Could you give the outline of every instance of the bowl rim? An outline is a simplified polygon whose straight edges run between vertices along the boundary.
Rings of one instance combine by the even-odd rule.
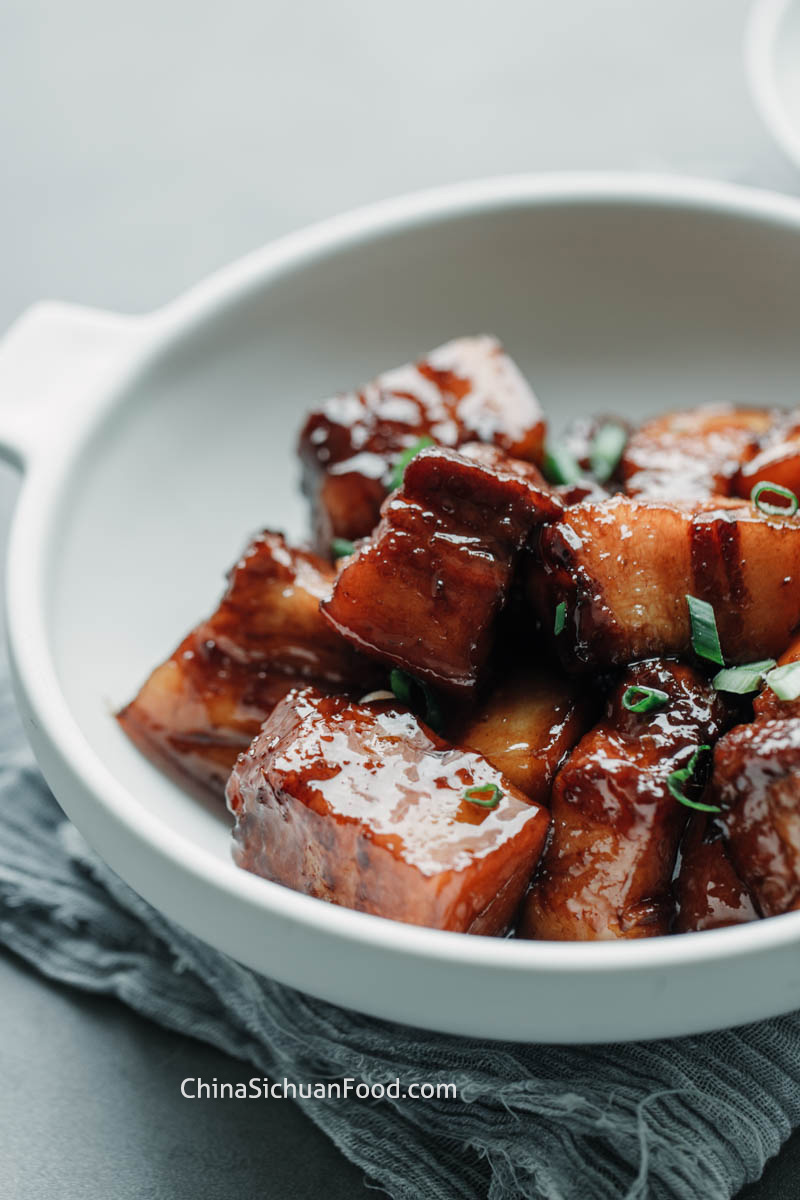
[[[405,924],[323,902],[245,872],[170,828],[137,802],[136,795],[114,776],[82,732],[63,695],[51,653],[44,589],[48,552],[59,527],[59,503],[92,433],[162,354],[249,294],[312,262],[383,237],[467,215],[491,214],[505,209],[571,205],[640,207],[740,218],[800,235],[800,200],[738,185],[670,176],[609,172],[511,176],[471,181],[410,194],[345,213],[286,236],[217,271],[160,310],[143,318],[150,330],[132,362],[87,398],[35,457],[21,493],[11,531],[7,583],[8,636],[14,679],[33,743],[46,744],[59,771],[65,772],[123,836],[182,875],[262,913],[335,938],[411,957],[532,975],[548,972],[587,975],[645,971],[734,959],[800,942],[800,911],[752,924],[673,937],[597,943],[542,942],[474,937]],[[68,801],[63,805],[69,816],[77,806]]]
[[[797,0],[756,0],[750,10],[745,28],[744,45],[745,69],[752,97],[763,122],[775,142],[796,167],[800,167],[800,128],[789,119],[780,90],[777,85],[774,58],[775,47],[782,23],[793,4],[797,4]]]

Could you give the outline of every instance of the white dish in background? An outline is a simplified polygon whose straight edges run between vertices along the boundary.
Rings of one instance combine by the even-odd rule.
[[[589,1041],[682,1034],[772,1015],[800,1006],[800,912],[751,925],[679,937],[606,944],[530,943],[465,936],[402,925],[326,904],[242,872],[231,863],[227,815],[186,795],[140,756],[119,730],[111,710],[132,695],[151,668],[218,599],[224,573],[251,531],[268,524],[301,534],[306,519],[292,447],[305,405],[464,332],[496,331],[533,382],[549,414],[616,411],[635,416],[710,399],[796,405],[800,358],[800,203],[774,195],[709,183],[610,174],[486,180],[388,202],[298,233],[237,263],[154,315],[131,319],[50,304],[24,315],[0,346],[0,443],[27,472],[10,541],[8,612],[12,665],[24,723],[45,775],[68,814],[115,870],[160,910],[228,954],[290,985],[372,1014],[453,1033],[524,1040]]]
[[[755,0],[748,21],[745,40],[745,54],[749,82],[757,107],[770,133],[796,166],[800,167],[800,0]]]

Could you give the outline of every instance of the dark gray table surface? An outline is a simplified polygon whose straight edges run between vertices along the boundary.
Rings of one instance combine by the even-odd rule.
[[[180,1097],[180,1081],[189,1076],[235,1083],[249,1079],[252,1069],[201,1043],[160,1029],[111,999],[89,996],[47,981],[8,953],[0,950],[0,1080],[0,1194],[16,1200],[244,1200],[258,1196],[270,1200],[350,1200],[376,1193],[365,1186],[362,1176],[290,1101],[189,1101]],[[800,1133],[769,1166],[761,1182],[742,1191],[740,1200],[798,1200],[800,1172]]]
[[[180,1082],[189,1076],[235,1083],[248,1080],[254,1070],[195,1040],[174,1035],[140,1018],[113,1000],[81,994],[41,978],[6,952],[0,952],[0,995],[2,999],[2,1037],[0,1051],[0,1194],[18,1200],[185,1200],[227,1200],[260,1196],[282,1200],[350,1200],[368,1194],[360,1171],[350,1164],[292,1101],[187,1100],[180,1096]]]
[[[608,0],[597,6],[578,0],[500,0],[490,8],[463,0],[408,0],[400,7],[361,1],[228,0],[224,5],[200,5],[184,0],[142,0],[130,7],[98,0],[4,0],[0,5],[0,262],[0,331],[33,300],[57,298],[133,312],[153,308],[225,261],[310,220],[393,193],[489,173],[576,168],[635,168],[709,175],[798,193],[800,177],[769,141],[747,95],[740,45],[749,0]],[[236,1081],[250,1076],[247,1068],[191,1040],[165,1032],[113,1002],[53,985],[0,952],[0,1195],[14,1200],[255,1197],[359,1197],[361,1178],[291,1102],[239,1102],[182,1100],[178,1088],[186,1074]],[[746,1200],[795,1200],[800,1190],[800,1137],[795,1137]],[[0,502],[12,485],[0,474]]]

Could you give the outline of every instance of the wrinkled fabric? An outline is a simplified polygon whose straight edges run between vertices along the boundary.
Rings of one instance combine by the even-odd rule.
[[[48,977],[89,991],[110,994],[161,1025],[201,1039],[256,1067],[258,1074],[299,1083],[348,1077],[369,1083],[455,1082],[459,1100],[385,1100],[299,1099],[302,1108],[354,1163],[396,1200],[520,1200],[622,1200],[723,1200],[757,1177],[800,1119],[800,1015],[794,1015],[728,1032],[649,1044],[594,1047],[528,1046],[450,1038],[371,1019],[307,997],[258,976],[166,921],[104,865],[60,812],[27,751],[6,685],[0,685],[0,894],[0,940]]]

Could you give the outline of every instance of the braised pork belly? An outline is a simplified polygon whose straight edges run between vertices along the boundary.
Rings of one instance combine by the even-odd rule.
[[[517,557],[537,524],[560,517],[562,505],[552,493],[516,465],[492,466],[453,451],[434,448],[421,451],[406,467],[402,488],[385,501],[380,524],[372,536],[360,543],[339,574],[331,597],[321,604],[322,613],[336,631],[358,650],[450,692],[473,693],[491,651],[495,620],[506,600]]]
[[[749,891],[733,866],[723,828],[715,816],[698,812],[691,816],[682,839],[674,886],[675,912],[673,933],[693,932],[746,923],[759,918]]]
[[[398,702],[380,701],[358,704],[308,688],[288,695],[267,720],[258,738],[236,763],[226,792],[235,820],[236,862],[250,871],[310,895],[362,911],[420,925],[471,933],[500,934],[507,930],[538,859],[549,827],[546,810],[530,800],[479,754],[447,745]]]
[[[736,482],[741,465],[758,453],[761,437],[772,429],[777,415],[769,409],[719,406],[665,414],[646,422],[630,436],[621,459],[620,472],[628,494],[652,499],[675,500],[684,503],[716,496],[737,495]]]
[[[537,463],[542,459],[545,425],[540,405],[521,373],[494,337],[459,338],[435,349],[418,362],[391,369],[357,391],[340,393],[312,409],[300,434],[299,452],[303,468],[303,486],[312,503],[312,520],[317,548],[326,554],[334,539],[354,540],[369,534],[377,524],[383,499],[397,484],[397,473],[406,453],[421,441],[454,448],[470,440],[492,444],[513,457]]]
[[[185,785],[226,799],[234,821],[234,859],[242,868],[295,891],[370,914],[443,930],[547,940],[619,940],[710,931],[800,909],[800,411],[718,405],[661,414],[636,428],[620,416],[581,416],[554,439],[531,388],[495,337],[459,338],[353,392],[339,394],[310,410],[298,446],[315,552],[291,546],[280,533],[261,533],[236,563],[217,611],[193,629],[119,714],[120,725],[143,753]]]
[[[310,680],[332,690],[354,689],[361,693],[381,680],[374,664],[358,655],[322,618],[318,604],[330,593],[335,569],[314,554],[290,547],[282,535],[266,531],[253,540],[230,572],[228,586],[216,612],[186,636],[171,656],[151,673],[137,695],[117,716],[127,735],[163,768],[221,797],[230,771],[240,751],[247,747],[276,703],[297,684]]]
[[[712,744],[724,725],[725,707],[715,690],[691,667],[659,659],[629,667],[612,692],[604,719],[580,741],[557,776],[551,798],[552,836],[522,914],[522,937],[564,940],[598,940],[647,937],[669,932],[673,917],[672,874],[689,809],[677,801],[669,785],[679,771],[688,770],[699,745]],[[645,689],[665,697],[658,707],[642,713],[628,710],[622,701],[632,691],[637,694]]]
[[[595,706],[592,696],[577,682],[566,678],[553,669],[540,668],[526,662],[522,667],[510,665],[487,695],[456,726],[451,735],[458,744],[475,749],[531,799],[548,807],[553,779],[569,752],[590,725]]]
[[[529,585],[531,599],[541,619],[552,628],[559,605],[563,605],[563,626],[554,643],[567,669],[605,668],[660,654],[692,657],[692,624],[688,595],[713,606],[724,661],[738,663],[780,654],[800,619],[800,516],[767,515],[742,501],[720,499],[686,506],[617,496],[604,503],[583,503],[569,509],[561,522],[547,525],[541,533],[538,554],[531,566]]]
[[[782,690],[778,671],[767,673],[777,691],[766,685],[754,701],[754,721],[736,726],[720,741],[715,752],[712,786],[714,800],[721,807],[720,821],[725,832],[731,860],[751,894],[759,914],[766,917],[800,908],[800,697],[800,640],[794,639],[777,664],[790,688],[783,699],[777,692]]]

